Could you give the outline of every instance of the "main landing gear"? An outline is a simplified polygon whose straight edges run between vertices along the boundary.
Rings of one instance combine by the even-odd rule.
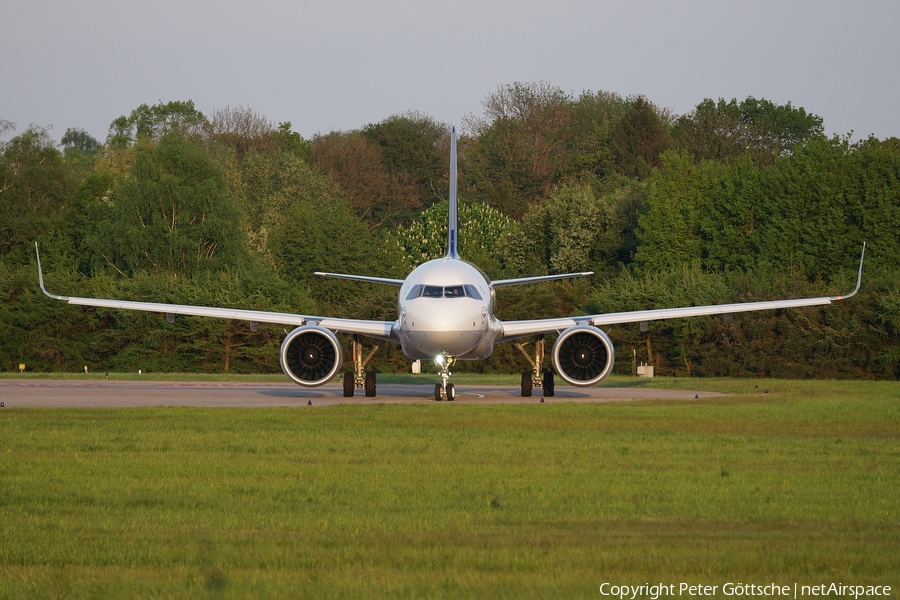
[[[516,343],[515,345],[531,364],[532,369],[523,372],[521,382],[521,393],[522,397],[531,397],[534,388],[541,388],[545,397],[553,397],[555,394],[555,388],[554,373],[552,369],[543,370],[542,367],[544,359],[545,342],[542,334],[535,338],[535,346],[534,357],[533,359],[525,349],[528,342]]]
[[[369,354],[363,359],[363,351],[361,339],[360,335],[354,335],[351,341],[351,348],[354,367],[354,371],[348,371],[344,373],[343,382],[343,397],[353,397],[356,389],[364,389],[366,397],[376,397],[376,372],[373,370],[365,371],[365,368],[374,355],[383,345],[384,341],[379,340]]]
[[[435,401],[439,401],[446,400],[451,401],[455,400],[455,388],[453,384],[448,382],[450,374],[449,368],[454,361],[453,357],[447,356],[442,354],[437,357],[436,362],[441,367],[440,375],[443,382],[435,385],[434,394]]]

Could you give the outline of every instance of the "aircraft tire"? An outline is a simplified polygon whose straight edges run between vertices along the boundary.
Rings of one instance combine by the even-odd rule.
[[[446,396],[448,401],[454,401],[455,399],[455,386],[451,383],[447,385],[446,394]]]
[[[365,391],[366,397],[376,397],[376,372],[373,370],[371,370],[366,373],[365,384]]]
[[[344,373],[343,384],[343,397],[353,397],[355,390],[355,376],[353,372],[348,371]]]
[[[443,398],[443,391],[441,385],[442,384],[435,384],[435,386],[434,397],[435,401],[441,401]]]
[[[521,386],[521,393],[522,397],[532,397],[532,380],[530,371],[523,371],[522,375]]]
[[[544,372],[543,381],[543,391],[545,396],[549,397],[553,397],[555,394],[555,388],[554,373],[552,369],[549,369]]]

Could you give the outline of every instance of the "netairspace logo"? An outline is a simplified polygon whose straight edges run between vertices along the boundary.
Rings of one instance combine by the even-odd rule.
[[[621,585],[605,582],[600,587],[600,594],[605,597],[633,600],[644,598],[651,600],[674,597],[700,597],[721,595],[728,597],[761,597],[792,598],[834,596],[858,599],[862,597],[885,597],[891,595],[892,586],[876,585],[846,585],[842,583],[824,583],[816,585],[802,585],[795,583],[791,585],[782,585],[771,583],[763,585],[729,582],[719,585],[681,583],[677,584],[665,584]]]

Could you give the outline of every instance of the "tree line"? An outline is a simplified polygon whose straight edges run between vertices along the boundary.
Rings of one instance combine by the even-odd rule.
[[[518,83],[500,87],[483,101],[483,114],[467,117],[459,143],[460,252],[494,278],[592,270],[593,278],[498,290],[499,318],[514,319],[839,294],[852,290],[863,240],[868,243],[863,289],[853,300],[824,307],[677,320],[612,328],[618,372],[631,373],[632,359],[653,364],[660,375],[898,378],[900,364],[900,140],[824,135],[822,118],[801,108],[760,99],[704,100],[687,114],[676,115],[641,96],[624,97],[604,91],[570,95],[547,83]],[[72,127],[57,145],[46,130],[33,125],[19,134],[8,121],[0,121],[0,369],[15,370],[21,362],[34,370],[277,372],[281,327],[182,317],[171,324],[158,315],[71,306],[45,298],[37,287],[33,242],[40,242],[47,286],[53,293],[389,320],[396,318],[396,288],[314,277],[315,270],[402,277],[418,263],[443,254],[447,211],[449,126],[414,111],[358,128],[303,138],[286,123],[272,123],[244,106],[203,114],[189,100],[141,106],[113,121],[103,143]],[[490,360],[460,365],[471,371],[519,371],[524,367],[516,348],[501,344]],[[397,348],[385,347],[375,359],[380,370],[405,370],[409,364]]]

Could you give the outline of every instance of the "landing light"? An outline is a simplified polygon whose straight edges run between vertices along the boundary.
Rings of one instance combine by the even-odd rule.
[[[436,355],[435,362],[438,364],[443,364],[444,360],[444,356],[442,355],[438,355],[437,357]]]

